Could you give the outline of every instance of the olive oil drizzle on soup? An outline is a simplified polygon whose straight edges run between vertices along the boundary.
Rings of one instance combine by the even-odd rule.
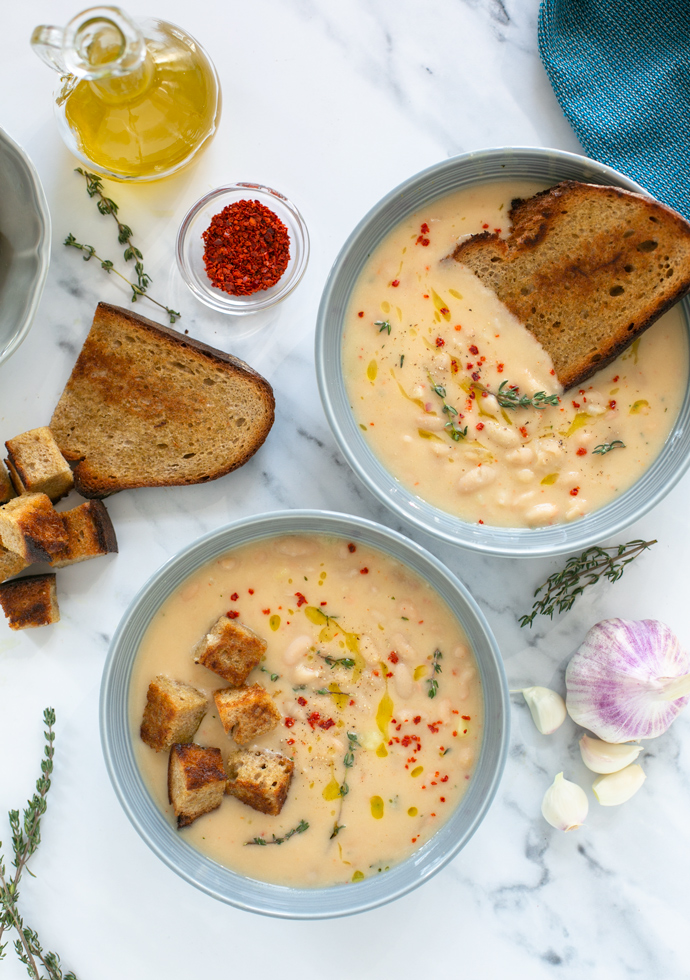
[[[286,803],[278,817],[264,815],[226,795],[221,807],[179,831],[190,844],[220,863],[250,877],[285,885],[312,887],[354,882],[385,871],[420,848],[449,817],[469,785],[482,740],[483,702],[476,662],[460,624],[440,597],[408,567],[370,547],[338,538],[307,535],[271,538],[235,550],[195,572],[159,610],[143,638],[132,677],[130,719],[137,760],[153,798],[174,825],[167,797],[167,752],[155,753],[138,736],[149,681],[160,672],[192,684],[210,698],[211,706],[194,739],[199,745],[219,747],[225,757],[238,747],[220,727],[211,693],[227,685],[219,676],[192,662],[191,650],[218,617],[230,611],[268,642],[265,659],[246,681],[265,685],[283,716],[279,726],[253,743],[294,758],[295,770]],[[282,838],[304,820],[310,827],[279,845],[259,846],[246,843],[257,837]]]
[[[686,331],[679,307],[664,315],[621,356],[587,382],[563,395],[546,351],[472,272],[448,258],[459,238],[487,230],[508,234],[510,200],[533,195],[542,186],[530,183],[487,183],[435,201],[399,224],[373,253],[356,283],[346,314],[342,348],[343,371],[351,407],[364,439],[391,474],[416,495],[440,509],[470,522],[509,527],[543,526],[575,520],[608,503],[632,485],[654,461],[673,427],[687,387],[688,363]],[[556,407],[502,408],[494,396],[503,381],[518,386],[521,395],[533,396],[538,391],[563,396]]]

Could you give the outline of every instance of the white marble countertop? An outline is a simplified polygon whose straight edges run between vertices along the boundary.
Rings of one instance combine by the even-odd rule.
[[[537,0],[262,0],[241,4],[153,0],[141,11],[182,24],[203,43],[218,66],[225,108],[218,136],[195,168],[159,185],[114,186],[114,196],[137,236],[158,294],[183,313],[182,326],[199,338],[243,357],[270,380],[276,392],[277,421],[264,447],[242,470],[202,487],[124,492],[108,500],[121,553],[60,572],[61,623],[52,628],[14,633],[0,620],[0,745],[0,837],[8,854],[7,808],[21,807],[33,790],[42,744],[42,709],[51,704],[57,711],[57,761],[40,848],[21,892],[26,920],[79,978],[207,977],[225,974],[287,980],[325,975],[334,980],[435,977],[681,980],[690,974],[688,869],[690,865],[690,714],[684,715],[640,757],[649,778],[634,800],[620,808],[601,808],[591,795],[590,816],[581,830],[565,835],[551,829],[540,816],[540,798],[558,770],[591,786],[577,749],[578,729],[569,721],[551,738],[537,734],[524,704],[514,701],[509,761],[497,798],[478,832],[455,860],[426,885],[394,903],[352,919],[310,922],[268,920],[215,902],[174,875],[142,842],[118,804],[102,761],[98,728],[98,684],[109,641],[131,597],[159,565],[202,533],[236,518],[285,507],[315,507],[352,512],[391,524],[433,550],[463,579],[486,613],[502,651],[511,688],[537,683],[562,689],[564,665],[590,626],[605,617],[659,618],[690,643],[687,567],[689,475],[623,539],[656,537],[660,542],[617,583],[599,585],[568,614],[521,631],[517,615],[530,609],[532,589],[560,564],[558,560],[507,561],[468,554],[400,526],[362,487],[337,450],[319,403],[313,368],[313,332],[319,297],[331,263],[354,224],[385,192],[419,170],[456,153],[496,145],[537,145],[579,151],[538,59],[536,35]],[[53,77],[28,48],[31,31],[38,22],[63,24],[81,8],[75,0],[37,0],[4,5],[0,124],[29,152],[41,175],[53,217],[53,254],[48,282],[33,328],[19,351],[0,367],[0,440],[48,422],[99,300],[128,305],[119,284],[61,244],[67,232],[114,253],[111,229],[98,217],[57,131],[52,112]],[[301,287],[265,322],[233,322],[198,305],[179,278],[173,259],[174,235],[186,208],[207,189],[236,180],[258,181],[281,190],[299,206],[311,231],[312,257]],[[10,948],[0,971],[9,980],[27,975]],[[140,302],[136,310],[155,319],[156,309]]]

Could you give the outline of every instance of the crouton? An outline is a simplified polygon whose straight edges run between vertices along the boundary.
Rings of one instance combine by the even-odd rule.
[[[210,630],[199,642],[193,650],[193,661],[216,673],[235,687],[241,686],[252,669],[257,666],[265,652],[267,645],[265,641],[246,626],[224,615],[220,617]]]
[[[0,541],[5,549],[15,552],[28,562],[47,561],[65,551],[68,543],[68,536],[62,516],[55,511],[49,497],[42,493],[28,493],[11,499],[0,508]]]
[[[140,731],[141,738],[144,742],[157,751],[168,749],[175,743],[190,743],[194,736],[208,708],[208,702],[205,696],[189,684],[159,675],[150,683]]]
[[[56,589],[55,574],[47,573],[19,578],[0,585],[0,604],[9,622],[10,628],[14,630],[44,626],[60,620]]]
[[[226,792],[252,808],[266,814],[273,815],[279,814],[286,799],[294,767],[293,761],[279,753],[261,749],[242,749],[231,754],[228,759],[227,766],[228,779]]]
[[[7,550],[0,544],[0,584],[12,576],[20,572],[30,564],[25,559],[13,552]]]
[[[12,482],[8,473],[4,465],[0,461],[0,505],[4,504],[16,495]]]
[[[68,535],[68,543],[65,551],[51,561],[51,567],[60,568],[105,554],[118,551],[117,541],[112,523],[104,504],[96,499],[86,502],[75,508],[61,513]]]
[[[168,795],[176,816],[178,828],[187,826],[200,816],[219,807],[224,797],[227,779],[220,750],[214,747],[206,748],[193,744],[174,744],[170,751],[168,771]]]
[[[39,492],[45,493],[54,503],[65,496],[75,485],[70,467],[62,455],[49,428],[41,427],[26,432],[6,442],[8,457],[6,461],[16,493]]]
[[[281,715],[273,700],[263,686],[255,684],[250,687],[234,688],[224,688],[213,693],[220,720],[226,733],[232,736],[238,744],[243,745],[274,729],[281,719]]]

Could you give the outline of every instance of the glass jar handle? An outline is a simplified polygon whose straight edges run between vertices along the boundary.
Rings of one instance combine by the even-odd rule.
[[[61,74],[65,74],[67,70],[63,57],[63,45],[64,31],[60,28],[45,25],[34,28],[30,42],[33,49],[40,58],[51,68]]]

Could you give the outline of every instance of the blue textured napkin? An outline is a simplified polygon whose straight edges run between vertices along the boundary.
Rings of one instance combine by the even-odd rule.
[[[588,155],[617,169],[640,183],[652,194],[690,219],[690,0],[543,0],[539,15],[539,44],[541,57],[561,107]]]

